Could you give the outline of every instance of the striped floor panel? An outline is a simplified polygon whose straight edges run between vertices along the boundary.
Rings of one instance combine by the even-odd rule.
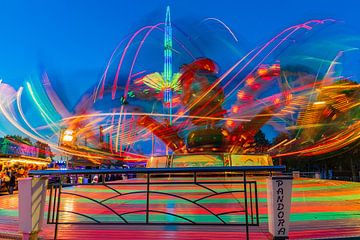
[[[311,179],[299,179],[294,181],[292,197],[290,239],[325,239],[351,237],[360,238],[360,183]],[[194,239],[245,239],[245,228],[241,226],[217,226],[151,225],[75,225],[65,224],[59,226],[59,239],[139,239],[143,240],[152,239],[177,239],[181,240]],[[59,216],[61,221],[92,221],[82,216],[70,213],[73,212],[80,213],[103,222],[119,220],[109,209],[98,206],[88,199],[81,198],[70,194],[78,194],[93,198],[99,201],[114,196],[114,192],[110,189],[100,186],[77,186],[64,188],[64,192],[70,193],[62,195],[61,204],[61,210],[66,212]],[[202,209],[180,199],[174,199],[165,195],[154,194],[150,197],[151,201],[150,207],[159,211],[165,211],[184,216],[195,221],[214,223],[218,220]],[[18,226],[18,195],[0,195],[0,239],[21,239]],[[267,226],[266,185],[265,179],[258,179],[259,214],[260,226],[250,227],[251,239],[270,239]],[[137,194],[124,197],[115,197],[104,202],[119,213],[144,209],[146,202],[145,195]],[[235,210],[238,205],[236,193],[232,194],[223,194],[211,199],[204,199],[202,204],[216,213]],[[151,190],[179,195],[184,194],[187,198],[196,199],[206,194],[206,190],[182,185],[176,186],[152,185]],[[173,216],[153,213],[150,217],[151,221],[179,222],[184,221]],[[54,225],[46,225],[40,235],[41,239],[53,239]],[[123,193],[131,192],[137,190],[144,190],[144,186],[125,186],[117,187]],[[219,193],[225,189],[237,188],[236,184],[232,185],[213,185],[210,187]],[[144,220],[144,214],[137,213],[127,216],[128,220],[135,222]],[[223,219],[230,223],[241,219],[242,215],[233,215]]]

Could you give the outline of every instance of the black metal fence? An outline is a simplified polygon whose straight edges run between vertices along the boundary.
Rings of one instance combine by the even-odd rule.
[[[283,166],[261,166],[257,167],[223,167],[189,168],[124,169],[118,170],[57,170],[33,171],[29,173],[34,176],[41,176],[48,175],[50,180],[49,187],[49,199],[47,217],[47,224],[55,224],[55,240],[59,224],[147,224],[176,225],[185,224],[208,225],[238,225],[245,226],[247,238],[249,237],[249,226],[259,226],[259,220],[257,188],[256,178],[249,179],[250,175],[267,175],[285,170]],[[102,176],[102,181],[97,183],[70,181],[68,180],[87,176],[90,180],[92,176]],[[137,177],[132,179],[106,182],[106,179],[111,179],[109,175],[121,176],[125,179],[129,176]],[[69,206],[75,202],[66,202],[64,196],[69,196],[73,199],[77,199],[77,206]],[[101,209],[101,214],[97,214],[96,209]]]

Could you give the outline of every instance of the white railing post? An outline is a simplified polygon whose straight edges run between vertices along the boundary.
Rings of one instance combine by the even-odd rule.
[[[292,182],[293,178],[288,176],[272,176],[267,179],[267,193],[268,215],[268,221],[269,231],[274,239],[287,239],[289,232],[290,210],[291,204]]]
[[[19,198],[19,228],[23,235],[23,240],[33,239],[37,239],[38,234],[41,230],[43,223],[47,184],[48,181],[46,177],[39,178],[23,178],[19,179],[18,183],[19,193],[18,200]]]

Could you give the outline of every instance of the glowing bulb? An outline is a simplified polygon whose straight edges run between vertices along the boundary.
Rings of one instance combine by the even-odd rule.
[[[259,76],[263,76],[267,74],[267,69],[265,68],[259,68],[257,72]]]
[[[227,120],[226,123],[228,126],[233,126],[234,125],[234,121],[230,120]]]
[[[66,135],[63,137],[63,141],[66,142],[71,142],[73,140],[73,136],[69,135]]]
[[[251,86],[253,83],[254,83],[255,79],[254,77],[248,77],[246,80],[247,85]]]
[[[238,113],[239,109],[239,107],[237,106],[233,106],[232,109],[233,114],[234,113]]]
[[[237,96],[239,100],[243,99],[245,95],[244,91],[239,91],[237,94]]]

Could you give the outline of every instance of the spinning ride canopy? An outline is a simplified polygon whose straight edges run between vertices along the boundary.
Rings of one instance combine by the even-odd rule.
[[[100,160],[104,158],[104,151],[115,155],[129,153],[147,153],[153,136],[164,144],[177,153],[210,151],[219,152],[242,153],[253,146],[255,134],[266,127],[267,132],[286,133],[286,140],[282,146],[270,146],[270,154],[277,156],[281,154],[321,154],[327,151],[334,151],[359,139],[359,84],[348,81],[337,71],[342,59],[338,49],[324,49],[325,44],[319,40],[312,45],[312,32],[319,28],[332,24],[333,20],[313,20],[289,27],[262,45],[238,57],[232,50],[235,44],[226,49],[218,49],[220,44],[213,45],[211,50],[218,50],[221,54],[216,56],[200,42],[193,45],[188,36],[171,27],[170,11],[168,8],[165,24],[161,23],[143,27],[132,35],[116,48],[109,61],[98,85],[85,94],[71,112],[67,110],[46,76],[42,78],[40,88],[34,87],[31,82],[26,85],[31,101],[41,113],[44,132],[32,126],[21,109],[21,90],[17,91],[3,84],[0,85],[0,100],[1,112],[10,123],[25,134],[33,138],[52,142],[52,147],[57,147],[57,138],[61,128],[67,128],[76,130],[77,145],[83,145],[87,150],[58,147],[58,150],[80,156],[87,155],[91,151]],[[154,41],[147,41],[157,32],[164,36],[164,44],[150,45]],[[215,36],[225,41],[225,36],[216,31]],[[310,51],[317,46],[321,46],[319,51]],[[206,41],[211,36],[206,32]],[[41,98],[41,89],[46,94]],[[49,140],[48,135],[56,136]],[[201,41],[201,37],[193,39]]]

